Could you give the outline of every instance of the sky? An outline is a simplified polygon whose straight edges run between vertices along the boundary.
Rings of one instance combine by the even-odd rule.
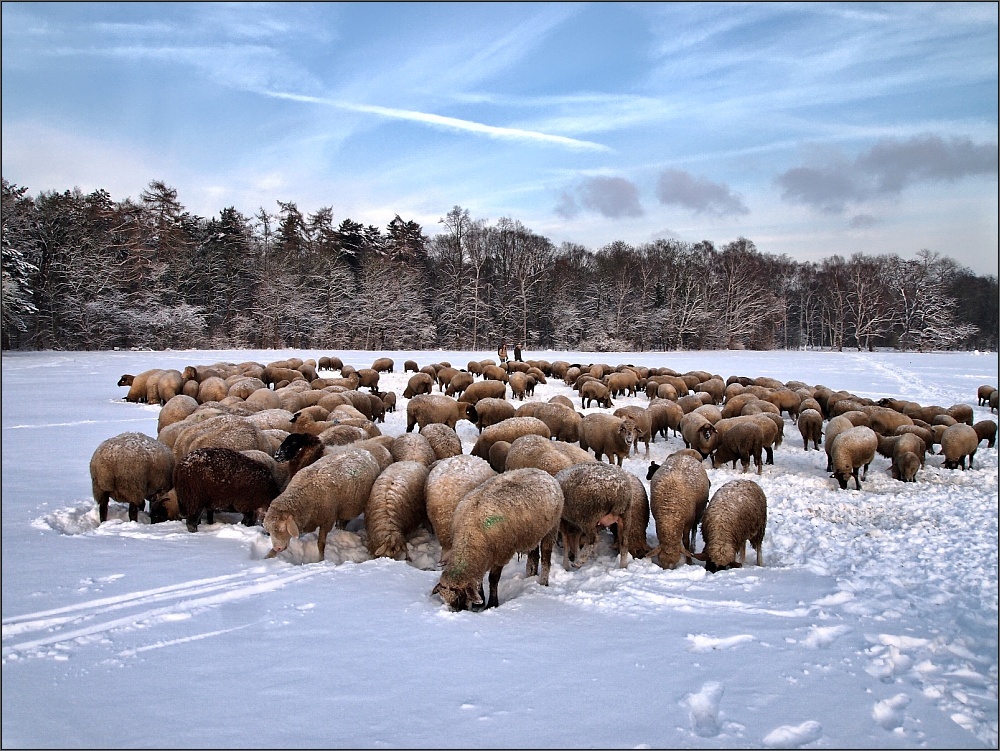
[[[515,219],[558,244],[571,241],[595,249],[619,239],[637,245],[661,238],[722,243],[746,236],[762,251],[809,262],[834,255],[895,253],[908,258],[925,248],[951,257],[980,274],[998,273],[998,6],[994,3],[889,4],[347,3],[2,3],[2,166],[4,178],[37,191],[105,188],[117,199],[136,198],[151,180],[164,180],[192,213],[208,217],[231,205],[248,214],[292,200],[305,212],[331,206],[335,216],[383,227],[396,215],[419,222],[429,236],[443,230],[439,221],[456,204],[483,220]]]
[[[560,547],[554,552],[548,587],[525,575],[525,559],[515,557],[503,568],[495,610],[454,613],[431,593],[440,576],[440,544],[426,528],[409,536],[409,561],[370,558],[363,517],[330,534],[320,563],[315,532],[305,533],[274,559],[264,559],[272,544],[260,526],[241,526],[238,515],[221,512],[190,534],[182,520],[151,525],[145,512],[130,523],[125,505],[114,501],[100,524],[87,468],[100,442],[129,430],[155,437],[160,407],[124,402],[120,374],[217,362],[317,357],[315,350],[190,350],[130,352],[13,352],[2,357],[2,646],[0,663],[3,748],[418,748],[696,748],[919,749],[997,748],[997,447],[979,446],[972,470],[944,469],[940,453],[928,455],[913,484],[891,479],[888,459],[876,455],[859,489],[841,490],[826,470],[826,452],[805,449],[795,425],[786,417],[783,441],[760,474],[703,463],[713,494],[736,478],[758,483],[768,499],[762,568],[749,547],[746,567],[709,574],[700,562],[664,571],[645,556],[620,569],[606,530],[574,571],[564,569]],[[969,404],[977,421],[997,419],[975,399],[979,384],[998,384],[996,353],[802,352],[534,353],[528,357],[657,366],[824,384],[870,398],[890,395],[928,405]],[[459,366],[490,353],[438,351],[339,351],[344,363],[363,368],[385,354],[396,360],[395,373],[382,373],[379,387],[401,393],[409,375],[400,366],[408,358],[423,366],[444,359]],[[646,468],[684,445],[671,431],[622,463],[650,491]],[[527,401],[566,396],[581,410],[579,394],[551,377]],[[378,425],[384,436],[405,434],[406,398]],[[479,437],[475,425],[463,420],[456,427],[467,455]],[[616,406],[649,404],[641,393],[615,398]],[[655,517],[647,527],[647,545],[657,543]]]

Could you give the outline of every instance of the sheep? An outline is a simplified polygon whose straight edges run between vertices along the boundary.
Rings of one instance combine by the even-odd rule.
[[[373,393],[378,392],[378,385],[380,376],[378,371],[370,368],[362,368],[356,371],[359,379],[358,388],[367,387]]]
[[[560,441],[576,443],[579,439],[579,431],[583,416],[571,406],[567,407],[563,403],[541,402],[528,402],[518,407],[516,411],[516,416],[531,416],[542,420],[549,427],[552,437]]]
[[[978,436],[980,444],[984,440],[988,441],[987,448],[993,448],[995,444],[997,431],[997,423],[992,420],[987,419],[974,423],[973,428]]]
[[[528,467],[536,467],[554,476],[560,471],[576,463],[566,454],[558,450],[556,443],[540,435],[531,434],[520,436],[510,443],[504,465],[505,470],[518,469]],[[587,454],[588,460],[592,461],[591,456]]]
[[[504,399],[506,395],[506,383],[496,380],[485,380],[474,383],[468,387],[458,399],[458,401],[475,405],[481,400],[487,398],[493,398]]]
[[[414,461],[422,463],[428,466],[435,461],[437,457],[429,440],[421,433],[405,433],[394,438],[390,450],[394,461]]]
[[[638,433],[638,429],[632,418],[621,418],[603,413],[593,413],[585,416],[581,422],[579,444],[584,450],[593,449],[599,462],[603,455],[607,455],[609,464],[616,461],[620,468],[627,457]]]
[[[269,453],[271,444],[258,427],[244,418],[231,415],[223,414],[187,426],[176,437],[173,447],[174,459],[179,459],[191,450],[210,447],[224,447],[236,450],[255,449]]]
[[[694,413],[687,413],[680,421],[679,428],[686,448],[693,448],[698,451],[706,458],[715,450],[719,440],[717,428],[702,415]]]
[[[497,588],[504,566],[516,552],[529,552],[525,576],[538,575],[538,584],[548,586],[551,555],[563,511],[563,494],[556,480],[541,470],[528,468],[508,472],[487,480],[472,490],[459,502],[452,519],[453,543],[447,565],[432,592],[454,611],[482,605],[482,576],[489,572],[489,596],[485,608],[498,607]]]
[[[602,383],[595,380],[585,382],[581,385],[579,390],[582,407],[586,410],[595,400],[601,408],[609,408],[613,406],[608,388]]]
[[[703,552],[694,556],[706,562],[706,571],[713,573],[724,569],[741,567],[746,560],[746,545],[748,541],[756,552],[756,564],[763,567],[762,543],[766,528],[767,514],[767,499],[761,487],[753,480],[739,479],[726,483],[714,493],[706,508],[702,519],[701,530],[705,545]]]
[[[277,409],[281,407],[281,398],[274,392],[267,388],[259,389],[245,398],[247,405],[259,410]]]
[[[648,554],[661,568],[676,568],[683,554],[694,550],[696,532],[709,499],[710,481],[700,459],[695,459],[688,455],[681,454],[668,457],[661,466],[651,462],[650,491],[650,509],[654,520],[658,544]],[[687,556],[687,563],[692,563],[691,558]]]
[[[920,465],[924,467],[925,459],[926,445],[920,437],[911,433],[905,433],[900,435],[886,436],[877,435],[877,452],[882,456],[891,459],[899,454],[908,452],[916,454],[920,461]]]
[[[942,425],[946,427],[959,423],[955,418],[948,414],[940,414],[933,417],[931,425]]]
[[[551,437],[549,429],[543,421],[532,417],[511,417],[496,424],[485,428],[477,440],[471,452],[472,455],[485,459],[489,458],[490,447],[497,441],[503,440],[511,443],[519,437],[523,435],[533,434],[540,435],[547,439]]]
[[[833,418],[828,422],[825,432],[824,443],[824,448],[828,457],[826,471],[833,471],[832,449],[834,440],[839,433],[856,426],[850,420],[847,416],[841,415]]]
[[[508,380],[508,374],[506,370],[494,364],[490,364],[483,367],[482,376],[484,380],[495,380],[506,384]]]
[[[386,357],[376,358],[372,365],[371,369],[379,373],[384,372],[393,373],[394,361],[390,358]]]
[[[920,459],[917,455],[911,452],[904,452],[893,457],[892,470],[892,478],[905,482],[915,482],[917,472],[921,466]]]
[[[765,396],[765,400],[775,405],[779,410],[779,414],[785,411],[792,420],[796,420],[800,411],[801,397],[794,391],[786,387],[776,388],[771,394]]]
[[[273,387],[276,390],[281,382],[291,382],[299,380],[306,381],[304,373],[293,368],[279,366],[272,363],[265,367],[261,376],[261,380],[269,387]]]
[[[518,372],[514,372],[509,375],[508,384],[511,389],[512,397],[524,402],[524,400],[528,386],[528,378],[524,373]]]
[[[445,392],[446,396],[461,396],[468,387],[472,385],[474,381],[474,377],[472,373],[465,371],[459,371],[452,376]]]
[[[111,498],[121,503],[127,503],[129,520],[135,523],[138,519],[138,512],[145,508],[146,500],[150,501],[151,521],[162,520],[154,516],[154,508],[171,488],[174,465],[174,458],[169,447],[157,440],[139,432],[126,432],[105,440],[96,448],[90,462],[93,497],[98,507],[100,523],[107,521],[108,503]]]
[[[726,385],[721,378],[709,378],[695,386],[695,392],[702,392],[707,393],[711,396],[713,404],[718,405],[724,401]]]
[[[162,405],[175,395],[183,393],[183,387],[185,380],[179,371],[174,369],[167,369],[151,375],[147,380],[147,394],[146,403],[151,404],[157,404]]]
[[[385,557],[401,560],[409,560],[406,542],[407,536],[427,521],[425,494],[425,485],[429,471],[427,465],[412,461],[397,461],[385,469],[374,482],[364,511],[368,551],[374,558]]]
[[[199,408],[196,400],[188,396],[181,394],[177,394],[168,401],[160,410],[157,421],[157,432],[162,431],[164,427],[183,420]]]
[[[373,484],[382,470],[369,452],[361,449],[350,449],[338,454],[326,456],[303,468],[292,477],[286,489],[271,502],[262,524],[271,538],[272,547],[265,557],[272,558],[286,549],[291,538],[319,529],[317,543],[320,562],[325,560],[326,537],[336,524],[344,525],[364,512]]]
[[[611,396],[622,396],[626,395],[633,396],[636,394],[636,389],[638,382],[636,374],[632,371],[613,372],[607,376],[606,384]]]
[[[347,445],[369,437],[368,433],[362,428],[354,425],[334,424],[320,432],[317,436],[325,446],[332,446]]]
[[[440,423],[432,423],[427,425],[418,432],[429,441],[437,460],[448,458],[463,453],[461,441],[454,429]]]
[[[477,486],[498,474],[482,459],[469,455],[462,454],[442,460],[431,467],[425,483],[426,512],[434,533],[441,546],[440,564],[446,564],[452,545],[452,519],[456,506],[467,493]]]
[[[935,438],[934,432],[928,426],[927,428],[915,425],[904,425],[899,427],[894,431],[894,435],[902,435],[908,433],[916,435],[923,441],[927,453],[934,454],[933,446]]]
[[[994,390],[991,394],[988,402],[991,414],[998,410],[998,397],[1000,397],[1000,390]]]
[[[877,433],[884,435],[892,435],[897,428],[903,425],[912,425],[913,421],[911,417],[900,413],[886,407],[873,407],[863,411],[868,415],[869,419],[868,425]]]
[[[819,450],[819,446],[823,433],[823,419],[821,414],[815,409],[809,408],[799,412],[797,422],[798,429],[803,439],[805,452],[809,450],[809,443],[812,441],[814,449]]]
[[[681,407],[685,414],[692,412],[706,404],[705,399],[711,400],[711,396],[705,392],[694,394],[689,394],[685,396],[679,397],[674,401]]]
[[[396,402],[397,398],[395,392],[390,391],[388,392],[380,392],[379,397],[384,405],[384,412],[393,413],[395,412]]]
[[[443,395],[421,394],[410,399],[407,405],[407,423],[406,432],[411,432],[416,424],[421,429],[426,425],[433,423],[443,423],[455,430],[458,421],[463,419],[476,424],[478,416],[475,406]]]
[[[640,479],[632,473],[626,473],[631,489],[631,499],[629,507],[630,525],[630,536],[625,542],[628,553],[637,559],[643,558],[651,551],[647,538],[647,529],[650,517],[650,504],[648,495],[644,486]],[[615,547],[621,555],[622,536],[618,524],[614,523],[611,527],[614,537]]]
[[[741,461],[743,473],[748,471],[751,457],[756,464],[758,476],[762,473],[762,456],[765,440],[765,436],[761,424],[756,421],[730,418],[733,422],[728,423],[726,429],[718,431],[719,441],[713,456],[713,467],[718,467],[730,461],[735,465],[737,458]]]
[[[631,484],[626,471],[614,465],[596,462],[576,464],[560,471],[554,477],[561,488],[564,500],[560,530],[563,536],[564,553],[563,565],[566,570],[570,570],[570,561],[576,558],[576,548],[580,532],[586,533],[598,527],[618,523],[622,539],[631,540],[631,518],[629,512],[632,496]],[[621,545],[619,556],[619,568],[627,568],[628,545]]]
[[[947,413],[958,422],[973,426],[973,422],[974,418],[973,409],[969,404],[955,404],[947,408]]]
[[[989,385],[980,385],[977,390],[978,406],[987,406],[991,395],[996,389],[996,387]],[[119,381],[119,385],[123,385],[123,383]]]
[[[516,415],[517,411],[513,405],[505,399],[501,398],[487,397],[476,402],[477,419],[476,424],[480,432],[484,429]]]
[[[667,439],[667,430],[673,430],[675,436],[679,434],[679,427],[680,421],[684,416],[683,410],[674,401],[657,399],[651,402],[647,407],[651,422],[651,439],[655,440],[657,434]]]
[[[874,458],[878,445],[877,434],[871,428],[864,426],[856,426],[840,433],[833,439],[830,456],[833,464],[833,476],[838,482],[841,489],[846,489],[849,477],[854,476],[857,490],[861,489],[858,473],[859,468],[864,467],[861,478],[865,480],[868,467]]]
[[[127,374],[122,376],[118,383],[119,386],[128,385],[129,389],[125,397],[125,401],[132,402],[145,402],[147,398],[147,382],[150,377],[161,373],[163,369],[150,369],[133,376]]]
[[[551,397],[548,401],[548,403],[558,404],[575,410],[575,406],[570,398],[562,394],[558,394]]]
[[[980,441],[979,435],[974,428],[962,423],[957,423],[946,428],[941,436],[941,449],[945,458],[943,466],[948,469],[954,469],[960,467],[965,470],[965,459],[968,455],[969,463],[969,469],[973,469],[973,460]]]
[[[286,487],[289,479],[288,465],[276,461],[272,455],[256,450],[243,450],[240,453],[265,466],[271,474],[280,492]],[[282,441],[278,441],[275,450],[280,447]]]
[[[261,379],[257,378],[242,376],[228,386],[227,396],[233,397],[234,396],[245,400],[252,394],[259,390],[267,390]],[[161,396],[162,394],[162,386],[161,388]]]
[[[506,469],[506,463],[508,454],[511,446],[511,442],[503,440],[499,440],[490,445],[488,456],[488,462],[490,467],[497,473],[503,473]]]
[[[189,532],[196,532],[203,512],[207,512],[207,523],[214,524],[214,511],[224,511],[231,508],[243,515],[242,522],[245,526],[253,526],[280,490],[270,470],[262,464],[232,449],[215,447],[194,450],[176,462],[173,473],[173,488],[170,492],[175,495],[180,515],[185,518]]]
[[[696,408],[693,412],[702,415],[712,423],[715,424],[724,418],[722,418],[721,410],[715,404],[706,404]]]
[[[637,454],[638,448],[638,444],[641,440],[645,445],[645,456],[649,456],[651,436],[651,419],[649,414],[645,408],[634,405],[620,407],[614,411],[613,416],[632,419],[636,426],[636,436],[632,448]]]

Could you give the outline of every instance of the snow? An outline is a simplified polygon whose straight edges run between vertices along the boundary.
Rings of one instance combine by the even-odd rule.
[[[329,536],[325,562],[317,562],[316,535],[305,535],[274,560],[260,527],[246,528],[228,513],[188,534],[183,522],[130,523],[124,506],[111,502],[108,522],[99,525],[89,482],[89,458],[102,439],[132,430],[155,436],[158,408],[124,403],[118,377],[149,368],[336,354],[355,367],[369,366],[379,352],[243,351],[4,353],[2,364],[2,739],[4,747],[899,747],[995,747],[998,741],[998,450],[980,447],[972,470],[944,470],[941,456],[931,454],[912,485],[890,479],[887,460],[876,456],[861,490],[839,490],[825,469],[825,453],[803,450],[797,429],[786,419],[785,440],[761,476],[709,468],[712,490],[742,475],[762,484],[770,510],[763,548],[765,565],[707,574],[701,564],[665,571],[644,559],[619,570],[606,535],[577,571],[564,571],[557,550],[548,588],[524,577],[524,559],[508,563],[499,586],[500,608],[483,612],[450,613],[431,592],[440,549],[432,534],[422,530],[410,539],[411,562],[369,559],[361,519]],[[868,397],[895,396],[928,404],[971,403],[977,420],[997,418],[976,405],[976,387],[998,381],[996,353],[717,352],[597,353],[526,352],[524,357],[654,365],[822,384]],[[398,368],[379,383],[401,395],[409,374],[400,373],[404,359],[464,365],[490,352],[390,352]],[[683,446],[672,436],[624,462],[644,483],[648,464]],[[405,431],[405,399],[381,429],[395,435]],[[575,391],[551,379],[533,398]],[[478,433],[464,421],[458,427],[467,453]],[[615,399],[616,405],[647,403],[642,397]]]

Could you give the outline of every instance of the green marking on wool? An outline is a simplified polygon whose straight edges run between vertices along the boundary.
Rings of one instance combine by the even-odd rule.
[[[484,520],[483,525],[483,529],[488,529],[504,520],[504,517],[501,515],[491,515]]]

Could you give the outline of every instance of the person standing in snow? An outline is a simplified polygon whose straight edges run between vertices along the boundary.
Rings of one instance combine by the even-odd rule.
[[[521,352],[521,346],[519,342],[514,349],[514,357],[515,361],[520,362],[522,361]]]
[[[506,343],[501,343],[498,349],[498,357],[501,364],[505,364],[508,358],[507,354],[507,350]]]

